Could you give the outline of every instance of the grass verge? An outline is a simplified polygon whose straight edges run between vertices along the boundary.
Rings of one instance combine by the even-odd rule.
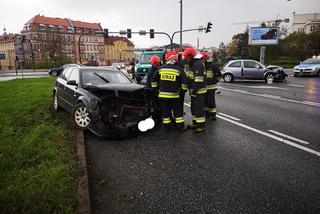
[[[34,79],[14,80],[0,83],[0,210],[4,213],[75,213],[76,207],[76,159],[74,147],[75,132],[69,124],[68,115],[62,112],[57,114],[52,111],[52,92],[55,79],[51,78]]]

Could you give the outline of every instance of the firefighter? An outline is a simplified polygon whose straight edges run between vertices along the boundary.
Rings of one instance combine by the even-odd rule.
[[[187,68],[189,93],[191,97],[191,106],[192,120],[193,124],[188,126],[191,128],[195,128],[195,133],[199,133],[204,131],[205,119],[204,104],[205,106],[205,95],[207,91],[206,86],[205,75],[206,71],[205,66],[205,60],[203,59],[201,54],[197,54],[196,50],[192,48],[188,48],[183,52],[184,57],[188,62]],[[191,70],[188,70],[188,66],[189,68]]]
[[[177,63],[179,61],[175,52],[168,52],[166,55],[166,64],[160,66],[158,70],[151,79],[152,84],[152,88],[158,88],[158,97],[160,105],[163,123],[165,128],[171,128],[174,123],[179,130],[183,130],[184,128],[183,106],[181,106],[180,97],[181,90],[182,84],[187,84],[187,78],[180,68]],[[175,121],[171,121],[174,118]],[[173,112],[173,118],[172,116]]]
[[[201,53],[206,61],[205,65],[206,67],[206,85],[207,91],[205,99],[206,102],[205,109],[207,117],[213,120],[216,120],[216,111],[217,113],[216,105],[215,96],[217,88],[217,84],[221,75],[219,68],[212,62],[212,57],[208,57],[210,56],[205,52],[201,52]]]
[[[146,83],[146,87],[147,89],[151,89],[152,88],[151,85],[151,79],[154,74],[157,70],[160,65],[161,59],[157,56],[155,55],[150,58],[150,62],[152,66],[149,70],[147,74]]]

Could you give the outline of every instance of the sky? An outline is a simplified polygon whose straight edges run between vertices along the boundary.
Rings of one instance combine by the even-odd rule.
[[[1,0],[0,25],[0,34],[3,34],[3,27],[6,27],[8,33],[19,33],[22,29],[24,24],[34,16],[38,14],[51,17],[69,18],[75,20],[100,23],[103,28],[107,28],[111,31],[116,31],[128,29],[135,31],[153,29],[171,34],[180,29],[180,7],[179,0],[87,0]],[[211,32],[207,33],[195,31],[183,33],[183,43],[188,43],[196,46],[199,37],[199,47],[218,47],[220,42],[229,43],[233,35],[244,31],[246,24],[232,24],[235,23],[243,23],[251,21],[273,20],[279,18],[288,18],[292,21],[293,11],[297,14],[308,13],[320,13],[320,0],[214,0],[183,0],[183,29],[197,28],[199,26],[206,26],[209,21],[213,23],[213,27]],[[141,36],[137,35],[132,35],[132,40],[136,47],[144,48],[169,44],[169,38],[162,35],[156,35],[154,39],[150,39],[149,36]],[[174,42],[179,43],[180,39],[179,34],[174,37]],[[287,27],[292,27],[290,22]],[[255,23],[252,27],[259,25]]]

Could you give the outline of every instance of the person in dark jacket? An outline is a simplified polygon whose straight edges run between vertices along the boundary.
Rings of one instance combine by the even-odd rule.
[[[216,120],[216,111],[217,113],[215,96],[218,86],[217,88],[217,83],[218,83],[221,76],[221,74],[219,68],[212,62],[212,58],[205,52],[201,52],[201,53],[203,57],[206,61],[205,65],[206,67],[206,85],[207,91],[205,99],[206,103],[205,108],[206,114],[210,119],[215,120]]]
[[[192,118],[193,124],[188,126],[191,128],[195,128],[195,133],[199,133],[204,131],[205,119],[204,104],[205,106],[205,95],[207,91],[206,86],[206,81],[205,77],[206,73],[205,64],[205,60],[203,59],[201,54],[197,54],[196,50],[192,48],[189,48],[184,51],[184,57],[188,62],[188,66],[187,66],[190,70],[185,69],[188,74],[188,83],[189,93],[191,97],[191,108]]]
[[[149,70],[147,74],[146,83],[146,88],[148,89],[152,89],[151,83],[151,79],[155,72],[157,72],[158,68],[160,65],[161,60],[160,59],[158,56],[155,55],[150,58],[150,62],[152,66]]]
[[[162,121],[165,128],[171,128],[173,124],[175,122],[176,127],[180,130],[184,129],[183,104],[181,106],[180,97],[180,92],[182,88],[182,84],[187,84],[187,78],[184,73],[178,65],[178,60],[177,55],[173,52],[168,52],[166,55],[166,64],[160,66],[157,72],[153,76],[151,80],[152,84],[152,88],[158,88],[158,97],[160,105],[162,117]],[[176,120],[173,122],[172,119]]]

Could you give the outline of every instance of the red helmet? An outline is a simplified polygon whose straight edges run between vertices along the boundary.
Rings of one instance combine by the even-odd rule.
[[[209,55],[205,52],[201,52],[202,56],[203,59],[208,60],[209,59]]]
[[[177,54],[175,51],[169,51],[167,52],[165,58],[166,56],[166,61],[171,60],[169,59],[174,59],[177,63],[178,59]]]
[[[188,61],[190,61],[197,53],[195,49],[193,48],[187,48],[183,53],[184,58]]]
[[[153,55],[150,60],[152,66],[159,66],[160,65],[160,61],[161,61],[159,57],[155,55]]]

